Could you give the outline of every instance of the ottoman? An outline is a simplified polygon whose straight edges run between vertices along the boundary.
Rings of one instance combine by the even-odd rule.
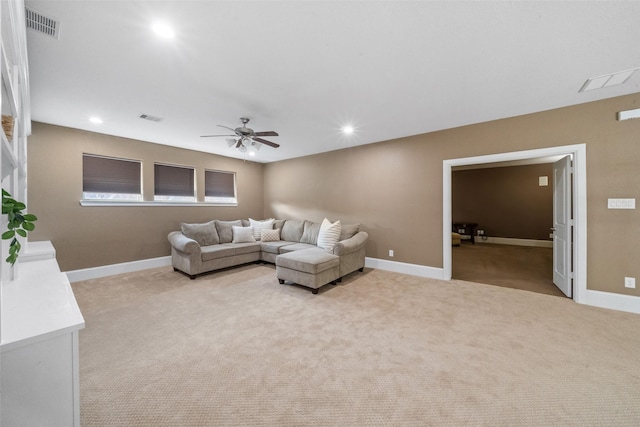
[[[339,256],[331,254],[320,248],[310,248],[281,254],[276,257],[276,275],[280,284],[289,281],[312,289],[312,294],[317,294],[319,288],[329,283],[335,283],[339,277],[339,267],[340,261]]]

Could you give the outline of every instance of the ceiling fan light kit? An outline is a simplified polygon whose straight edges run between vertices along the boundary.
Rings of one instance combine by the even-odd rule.
[[[249,152],[250,155],[255,155],[262,145],[266,145],[277,149],[280,145],[262,138],[262,136],[280,136],[276,131],[266,131],[256,132],[252,129],[246,126],[250,119],[245,117],[239,119],[242,122],[242,126],[234,129],[223,125],[216,125],[234,132],[234,135],[203,135],[200,137],[234,137],[232,138],[227,138],[226,141],[230,148],[233,147],[244,153]]]

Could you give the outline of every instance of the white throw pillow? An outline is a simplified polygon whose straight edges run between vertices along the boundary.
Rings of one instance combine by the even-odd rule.
[[[341,232],[341,224],[339,220],[332,224],[329,220],[325,218],[322,223],[320,229],[318,236],[317,242],[317,246],[324,249],[329,252],[332,252],[334,247],[338,243]]]
[[[250,226],[252,226],[254,230],[254,240],[261,240],[261,231],[266,229],[268,230],[273,228],[274,219],[273,218],[262,221],[252,220],[254,219],[249,218]]]
[[[267,230],[262,230],[261,235],[261,241],[266,242],[275,241],[279,241],[280,239],[280,230],[278,229],[271,229]]]
[[[246,227],[232,226],[233,239],[231,243],[248,243],[255,242],[254,233],[253,227]]]

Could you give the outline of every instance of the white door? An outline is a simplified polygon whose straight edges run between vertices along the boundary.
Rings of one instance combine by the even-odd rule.
[[[553,282],[567,297],[572,298],[572,281],[571,277],[572,257],[572,220],[571,216],[572,206],[571,200],[572,195],[571,188],[571,160],[569,155],[554,164],[553,171],[553,190],[554,194],[553,209]]]

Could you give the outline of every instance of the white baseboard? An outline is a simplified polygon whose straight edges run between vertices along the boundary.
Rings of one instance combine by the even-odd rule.
[[[171,256],[155,258],[129,262],[90,268],[70,271],[66,272],[68,278],[71,283],[75,282],[109,276],[119,274],[172,265],[171,264]]]
[[[369,268],[375,268],[388,271],[416,276],[442,280],[444,276],[442,268],[438,268],[413,264],[366,257],[365,260],[365,266]]]
[[[70,271],[66,272],[70,282],[75,282],[148,269],[167,266],[171,266],[171,256],[162,257],[104,266]],[[640,314],[640,297],[586,289],[586,293],[579,303],[592,306]],[[443,269],[434,267],[406,263],[366,257],[365,267],[428,278],[443,280]]]
[[[550,240],[544,240],[524,239],[514,238],[492,237],[488,237],[476,236],[475,241],[477,243],[487,243],[500,244],[521,246],[538,247],[545,247],[552,248],[554,243]]]
[[[592,290],[587,290],[585,296],[577,303],[603,308],[640,314],[640,297],[626,295]],[[374,268],[404,274],[441,280],[443,280],[443,269],[432,267],[366,257],[365,262],[365,266],[369,268]]]
[[[628,295],[612,293],[587,289],[585,296],[582,302],[587,305],[616,310],[640,314],[640,297]]]

